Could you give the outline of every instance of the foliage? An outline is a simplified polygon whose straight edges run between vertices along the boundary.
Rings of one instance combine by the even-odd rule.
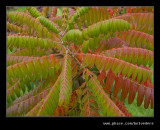
[[[7,116],[153,116],[153,26],[153,11],[152,7],[23,7],[26,11],[7,11]]]

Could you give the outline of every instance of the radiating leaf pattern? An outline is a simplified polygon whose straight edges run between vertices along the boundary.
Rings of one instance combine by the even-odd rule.
[[[89,117],[116,116],[120,117],[129,116],[134,116],[133,111],[141,109],[148,115],[148,110],[153,111],[154,100],[153,73],[153,46],[153,7],[79,7],[53,7],[49,6],[45,7],[40,6],[36,7],[29,7],[25,7],[25,12],[13,11],[7,11],[7,57],[6,61],[7,65],[6,101],[7,105],[6,114],[8,116],[48,117],[85,116]],[[137,105],[134,110],[130,110],[130,106]]]
[[[107,71],[110,69],[112,69],[112,70],[116,75],[122,72],[122,75],[127,77],[129,78],[132,74],[132,78],[134,81],[136,77],[142,74],[144,78],[145,76],[146,78],[144,79],[145,81],[147,77],[147,82],[148,81],[151,82],[152,78],[151,79],[152,73],[152,71],[147,69],[142,68],[132,64],[124,61],[125,60],[120,60],[116,58],[108,57],[96,54],[80,54],[78,55],[82,55],[82,60],[83,58],[82,65],[83,66],[85,66],[92,67],[94,64],[101,73],[102,70]],[[142,76],[139,80],[140,81],[142,80]],[[126,70],[131,70],[129,71]],[[139,72],[141,73],[138,73]]]
[[[112,57],[117,58],[121,60],[122,60],[135,64],[137,64],[139,67],[142,63],[145,67],[148,63],[150,67],[151,66],[153,65],[153,52],[149,50],[140,48],[126,47],[122,48],[115,48],[117,49],[113,48],[114,49],[104,51],[103,54],[108,57]]]
[[[149,34],[143,32],[132,30],[130,30],[126,32],[121,32],[119,35],[120,38],[124,40],[132,47],[142,48],[147,49],[153,51],[153,36]]]
[[[124,14],[115,18],[119,19],[123,19],[131,23],[132,26],[131,29],[139,31],[153,35],[153,14],[151,13],[126,13],[128,14]]]
[[[99,82],[96,81],[95,78],[91,78],[88,83],[89,88],[90,88],[93,93],[93,94],[96,98],[97,103],[99,104],[102,110],[103,116],[107,115],[108,116],[124,116],[124,115],[119,109],[111,100],[104,91],[100,85]],[[103,100],[103,101],[100,100],[104,99]]]
[[[71,96],[72,92],[72,79],[71,75],[72,77],[71,70],[71,61],[70,57],[66,54],[64,57],[64,60],[62,73],[60,85],[60,96],[58,105],[60,106],[64,105],[64,106],[68,104],[69,104],[69,100]]]

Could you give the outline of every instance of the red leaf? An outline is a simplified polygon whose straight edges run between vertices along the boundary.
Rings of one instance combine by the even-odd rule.
[[[132,103],[135,97],[137,90],[137,86],[135,82],[131,82],[129,93],[128,102],[130,105]]]
[[[112,73],[111,68],[108,73],[107,79],[105,87],[107,93],[109,93],[114,81],[115,76],[113,72]]]
[[[104,79],[106,75],[106,73],[105,72],[101,72],[97,77],[97,78],[102,86],[103,84],[104,86]]]
[[[122,89],[121,97],[122,101],[126,99],[124,98],[126,98],[129,91],[130,85],[130,80],[126,79],[124,79],[124,83]]]
[[[146,110],[148,108],[151,98],[151,88],[147,87],[145,93],[144,107]]]
[[[138,93],[137,102],[137,106],[140,106],[142,103],[144,97],[145,91],[144,85],[141,84],[138,88]]]
[[[122,76],[119,76],[118,78],[118,75],[115,79],[115,84],[113,92],[114,97],[115,95],[116,97],[118,93],[122,87],[123,83],[123,82]]]

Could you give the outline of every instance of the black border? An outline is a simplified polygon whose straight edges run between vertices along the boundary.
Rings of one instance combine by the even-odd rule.
[[[159,93],[160,93],[159,89],[160,87],[158,81],[160,81],[158,76],[160,75],[159,70],[158,68],[160,64],[158,63],[160,58],[159,59],[160,54],[155,54],[158,53],[158,46],[160,43],[160,37],[157,37],[160,35],[159,30],[160,30],[159,21],[160,16],[158,12],[160,12],[160,8],[159,5],[158,0],[85,0],[75,1],[77,0],[72,1],[72,2],[68,0],[62,1],[54,1],[56,0],[51,1],[45,0],[47,1],[41,0],[25,0],[19,1],[15,0],[11,1],[1,0],[0,3],[1,7],[0,28],[1,35],[0,36],[1,40],[0,53],[1,60],[0,61],[0,67],[1,81],[2,85],[0,85],[0,120],[1,120],[7,123],[6,127],[11,126],[12,129],[12,127],[19,128],[19,125],[23,123],[24,127],[29,128],[33,127],[30,125],[40,126],[40,127],[44,126],[45,129],[47,126],[51,126],[51,128],[58,127],[72,128],[76,129],[81,127],[85,129],[86,127],[87,126],[95,128],[104,128],[113,127],[108,125],[103,125],[103,122],[124,122],[122,123],[129,122],[154,122],[154,126],[158,126],[160,127],[160,123],[159,119],[160,115],[160,110]],[[47,118],[39,117],[41,118],[33,117],[34,118],[28,117],[18,117],[14,118],[10,117],[6,117],[6,101],[5,103],[6,96],[6,90],[5,85],[6,87],[6,48],[6,43],[6,6],[19,6],[17,5],[22,6],[76,6],[154,6],[154,117],[130,117],[124,118],[114,117],[110,118],[106,117],[99,117],[95,118],[91,117],[92,118],[86,117],[61,117]],[[139,125],[135,126],[133,125],[125,126],[126,127],[131,128],[131,126],[133,126],[138,128],[142,127]],[[144,125],[143,127],[149,128],[150,127],[154,127],[151,125]],[[119,125],[115,126],[115,127],[119,128],[124,127],[124,125]],[[0,124],[3,124],[2,121]]]

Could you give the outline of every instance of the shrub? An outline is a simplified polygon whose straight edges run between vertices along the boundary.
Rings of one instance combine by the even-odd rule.
[[[7,116],[133,116],[124,105],[124,101],[128,100],[127,104],[132,104],[135,99],[137,104],[137,110],[143,103],[145,109],[149,108],[153,109],[153,86],[152,71],[149,67],[153,67],[153,11],[152,7],[67,7],[63,7],[61,16],[57,15],[59,7],[41,7],[41,12],[34,7],[26,7],[25,12],[11,11],[7,12],[7,50],[13,53],[7,53]]]

